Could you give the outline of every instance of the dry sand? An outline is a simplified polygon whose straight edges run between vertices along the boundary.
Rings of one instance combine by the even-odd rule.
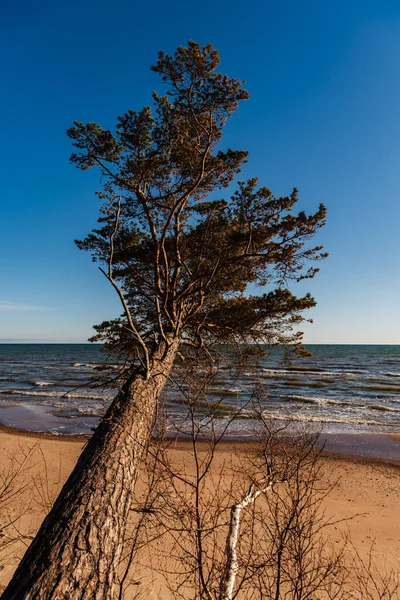
[[[327,481],[340,477],[339,483],[323,504],[327,515],[336,519],[351,519],[342,524],[331,528],[330,538],[339,542],[342,530],[348,530],[355,547],[364,557],[374,541],[377,565],[380,570],[399,569],[400,561],[400,463],[326,454],[323,459]],[[17,519],[13,528],[8,530],[9,534],[22,534],[27,536],[17,543],[0,549],[0,585],[4,586],[10,578],[20,556],[43,518],[55,495],[75,464],[84,443],[81,439],[64,439],[48,436],[31,435],[3,429],[0,433],[0,474],[8,473],[13,460],[27,458],[17,479],[17,488],[23,487],[5,506],[0,504],[1,520],[11,517]],[[236,460],[245,447],[244,443],[228,443],[218,446],[216,466],[225,460]],[[180,464],[185,460],[187,447],[183,441],[170,450],[173,463]],[[168,597],[167,593],[160,596],[154,591],[149,591],[148,598]]]

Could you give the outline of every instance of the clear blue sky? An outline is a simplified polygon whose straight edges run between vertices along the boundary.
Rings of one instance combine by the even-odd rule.
[[[340,0],[330,3],[319,0],[276,2],[268,1],[207,0],[201,3],[156,1],[140,3],[129,0],[84,0],[3,3],[0,16],[1,137],[0,156],[1,167],[0,339],[31,339],[47,341],[86,341],[93,324],[120,313],[118,302],[88,255],[76,249],[72,240],[82,237],[96,224],[98,173],[82,173],[69,164],[70,143],[64,132],[73,120],[94,121],[113,128],[117,115],[149,103],[152,90],[158,86],[157,76],[148,70],[160,49],[170,52],[191,38],[202,43],[212,42],[221,52],[221,70],[246,81],[251,96],[228,127],[226,138],[230,146],[251,151],[244,176],[256,176],[277,194],[288,193],[294,185],[300,188],[302,208],[313,210],[321,200],[329,207],[329,222],[320,237],[330,255],[315,280],[298,286],[298,294],[309,290],[318,300],[318,307],[309,313],[315,324],[307,327],[305,341],[320,343],[400,343],[400,205],[399,201],[400,147],[400,5],[398,1]]]

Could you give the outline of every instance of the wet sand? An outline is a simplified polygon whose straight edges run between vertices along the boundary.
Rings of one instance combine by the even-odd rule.
[[[347,433],[327,434],[321,433],[319,441],[319,445],[324,447],[325,451],[348,455],[380,459],[400,462],[400,434],[368,433]]]

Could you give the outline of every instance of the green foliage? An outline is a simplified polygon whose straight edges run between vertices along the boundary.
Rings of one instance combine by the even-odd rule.
[[[160,342],[178,336],[182,344],[209,349],[215,344],[230,341],[252,343],[298,343],[301,335],[293,333],[292,327],[303,320],[302,311],[315,305],[312,297],[296,298],[286,287],[288,281],[313,277],[318,270],[308,263],[326,257],[320,246],[310,248],[308,241],[325,222],[326,210],[322,203],[315,214],[293,213],[298,197],[296,189],[287,197],[275,197],[267,187],[259,187],[257,178],[239,182],[236,192],[221,199],[214,196],[229,187],[247,159],[247,151],[222,148],[220,144],[224,125],[237,109],[239,102],[249,98],[240,81],[216,72],[220,57],[210,44],[204,47],[190,40],[187,47],[179,47],[172,57],[160,52],[153,70],[167,87],[165,96],[153,93],[153,109],[145,106],[139,113],[131,110],[118,119],[116,132],[112,133],[93,123],[83,124],[78,122],[67,132],[77,150],[70,159],[83,171],[96,166],[101,170],[103,189],[98,194],[103,203],[100,226],[77,245],[90,252],[118,293],[124,308],[123,318],[96,327],[97,335],[92,339],[105,341],[111,349],[136,357],[153,352]],[[245,294],[249,284],[269,287],[273,290],[258,296]]]

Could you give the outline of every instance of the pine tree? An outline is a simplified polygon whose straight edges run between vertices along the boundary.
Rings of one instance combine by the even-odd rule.
[[[313,277],[318,269],[308,264],[324,257],[321,246],[309,247],[308,242],[325,221],[326,210],[322,204],[313,215],[293,212],[298,199],[296,189],[287,197],[275,197],[268,188],[259,186],[256,178],[237,183],[235,193],[229,192],[248,156],[247,151],[224,149],[221,143],[224,126],[241,101],[249,98],[240,81],[218,73],[219,53],[210,45],[203,47],[191,40],[186,47],[179,47],[172,57],[160,52],[153,70],[167,87],[165,95],[153,94],[154,110],[147,106],[138,112],[131,110],[118,119],[115,134],[94,123],[76,123],[67,131],[76,149],[70,160],[80,169],[99,168],[103,185],[98,195],[102,202],[100,226],[77,245],[90,252],[121,301],[123,316],[97,326],[96,340],[105,342],[107,348],[125,358],[125,382],[82,454],[74,470],[3,595],[3,599],[103,599],[113,599],[125,526],[142,455],[151,434],[158,400],[176,359],[188,348],[212,358],[214,347],[231,342],[248,344],[283,343],[296,346],[302,338],[292,327],[303,320],[302,311],[316,304],[310,294],[298,299],[289,290],[286,283]],[[247,293],[250,283],[254,289],[269,290],[256,296]]]

